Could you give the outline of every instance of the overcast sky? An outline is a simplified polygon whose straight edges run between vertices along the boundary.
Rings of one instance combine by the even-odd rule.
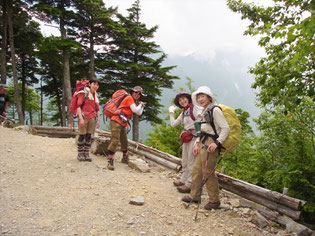
[[[230,52],[237,51],[245,55],[263,55],[264,51],[257,44],[257,39],[249,36],[244,36],[243,34],[249,21],[241,20],[241,15],[231,11],[226,5],[226,0],[140,0],[141,12],[141,22],[145,23],[148,28],[157,25],[159,28],[155,34],[154,41],[162,48],[164,52],[171,56],[193,56],[195,59],[210,62],[214,60],[216,56],[216,51],[228,51]],[[126,16],[127,12],[126,9],[131,7],[135,0],[104,0],[106,7],[113,6],[117,6],[120,13]],[[58,35],[60,34],[58,28],[47,27],[43,27],[43,32],[47,37],[52,33]],[[248,1],[265,4],[272,1],[268,0],[248,0]]]
[[[141,0],[141,21],[149,27],[157,25],[159,26],[154,39],[156,43],[160,45],[164,52],[172,56],[177,55],[183,56],[192,55],[199,60],[208,60],[212,61],[216,55],[215,51],[219,50],[240,51],[245,54],[263,54],[263,50],[257,46],[257,39],[247,36],[242,36],[248,22],[241,19],[240,15],[231,11],[226,5],[226,0]],[[132,6],[135,0],[104,0],[106,6],[118,6],[118,11],[126,16],[126,9]]]

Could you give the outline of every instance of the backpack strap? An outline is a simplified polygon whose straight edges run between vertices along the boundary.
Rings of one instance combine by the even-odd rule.
[[[210,120],[210,124],[215,133],[215,134],[218,138],[218,134],[215,127],[213,115],[213,111],[215,107],[217,107],[221,109],[222,110],[219,106],[214,105],[209,111],[208,110]]]
[[[189,113],[190,117],[194,122],[196,120],[194,114],[193,113],[193,109],[194,107],[192,103],[189,108]],[[183,124],[184,116],[184,112],[186,111],[183,111],[182,114],[182,122]]]
[[[210,110],[209,112],[208,110],[210,120],[210,124],[212,128],[215,133],[214,137],[212,137],[216,143],[219,147],[219,152],[220,150],[222,147],[222,146],[217,140],[217,139],[219,136],[215,127],[213,115],[213,111],[215,107],[217,107],[222,110],[220,106],[214,105]]]
[[[191,104],[190,109],[189,113],[190,111],[190,116],[193,121],[195,121],[196,120],[194,115],[193,112],[194,105],[192,104]]]
[[[81,106],[80,107],[82,111],[82,107],[83,107],[88,96],[88,92],[85,92],[85,95],[82,102]]]

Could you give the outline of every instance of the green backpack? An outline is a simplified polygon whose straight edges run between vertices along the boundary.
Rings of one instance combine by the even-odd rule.
[[[215,132],[215,136],[218,137],[218,135],[214,124],[213,115],[213,110],[215,107],[219,107],[222,111],[225,118],[230,128],[230,131],[227,137],[223,143],[222,142],[221,152],[232,152],[236,149],[240,142],[241,127],[240,122],[236,113],[235,110],[231,108],[221,104],[219,104],[214,106],[208,111],[210,119],[210,124]]]

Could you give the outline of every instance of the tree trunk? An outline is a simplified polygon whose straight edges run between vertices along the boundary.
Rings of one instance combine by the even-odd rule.
[[[132,130],[132,140],[138,142],[139,142],[139,116],[135,114],[133,114]]]
[[[1,68],[1,82],[2,84],[6,84],[6,64],[7,44],[7,32],[8,28],[7,15],[8,6],[7,1],[3,1],[2,12],[2,21],[3,26],[2,33],[1,52],[0,60]]]
[[[89,66],[90,78],[95,78],[95,66],[94,49],[94,35],[93,37],[94,33],[94,29],[92,27],[90,35],[90,43],[89,54],[90,62]]]
[[[21,78],[22,82],[21,97],[22,108],[23,116],[25,117],[26,101],[26,83],[25,66],[25,56],[23,55],[21,56],[22,64],[22,71],[21,75],[22,74]]]
[[[43,80],[41,77],[40,82],[40,86],[41,90],[40,95],[41,99],[40,97],[40,125],[43,125],[43,99],[42,84]]]
[[[62,111],[62,106],[61,102],[62,104],[61,99],[63,98],[61,98],[59,93],[58,88],[57,78],[55,77],[53,77],[54,82],[55,86],[54,85],[55,90],[54,91],[56,96],[56,100],[59,113],[60,125],[62,124],[62,116],[63,118]]]
[[[19,124],[24,124],[24,119],[21,102],[20,100],[19,87],[17,73],[17,69],[15,56],[15,52],[14,39],[13,31],[12,12],[12,2],[9,1],[10,5],[8,7],[8,19],[9,35],[10,49],[11,53],[12,69],[13,73],[14,89],[15,104],[17,109],[19,120]]]
[[[64,114],[62,117],[62,126],[66,126],[66,119],[67,117],[69,121],[70,119],[70,111],[68,108],[66,112],[66,109],[71,102],[72,96],[71,92],[70,73],[69,52],[68,50],[65,46],[62,50],[63,56],[63,97],[62,101],[63,101],[62,113]],[[66,33],[64,16],[65,14],[65,9],[64,7],[65,1],[63,0],[61,2],[61,10],[63,13],[60,19],[60,24],[61,40],[65,40],[67,36]]]
[[[32,111],[30,108],[29,115],[30,121],[30,125],[33,125],[33,116],[32,118],[33,113],[32,115]]]

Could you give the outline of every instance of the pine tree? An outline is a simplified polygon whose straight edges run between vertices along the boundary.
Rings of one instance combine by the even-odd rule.
[[[128,16],[125,17],[120,14],[117,15],[122,27],[116,29],[116,35],[112,43],[113,47],[106,55],[103,55],[106,62],[104,65],[106,88],[100,88],[103,94],[110,96],[118,88],[126,89],[128,91],[133,87],[137,85],[141,86],[147,96],[142,99],[147,102],[144,113],[141,117],[134,115],[132,123],[133,125],[133,140],[139,141],[139,124],[140,120],[145,120],[156,123],[162,122],[158,115],[162,106],[159,102],[161,94],[162,88],[171,88],[173,84],[173,80],[179,77],[168,74],[175,66],[162,67],[162,64],[166,57],[166,54],[162,52],[157,44],[153,41],[154,35],[158,27],[156,26],[148,29],[145,24],[140,22],[140,1],[136,0],[132,7],[128,9]]]
[[[88,56],[89,68],[89,77],[91,78],[96,77],[95,68],[96,46],[105,46],[110,38],[114,22],[111,18],[116,12],[116,8],[105,8],[105,3],[101,0],[89,0],[85,1],[79,0],[73,0],[74,6],[77,10],[75,15],[76,19],[75,21],[71,22],[71,26],[76,30],[71,31],[70,35],[74,36],[83,46]]]

